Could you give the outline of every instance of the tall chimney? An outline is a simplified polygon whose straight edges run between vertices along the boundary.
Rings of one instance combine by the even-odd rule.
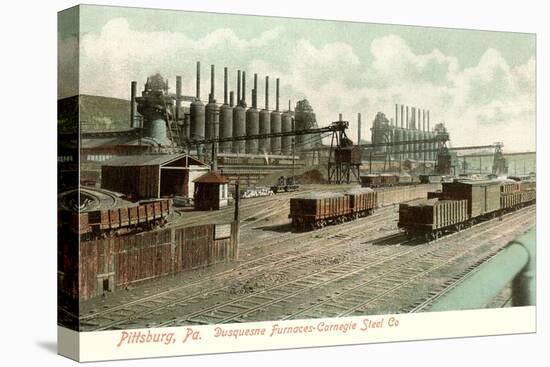
[[[241,96],[241,72],[242,71],[238,70],[237,77],[237,104],[240,104],[241,102],[242,97]]]
[[[288,105],[288,109],[290,113],[291,110],[291,100],[289,100]]]
[[[398,104],[395,104],[395,125],[397,128],[398,120]]]
[[[135,128],[133,127],[138,127],[140,126],[136,126],[136,120],[135,122],[136,116],[136,100],[137,86],[137,82],[132,80],[131,84],[131,88],[130,115],[130,127]]]
[[[279,111],[279,78],[277,78],[276,81],[276,111]]]
[[[234,105],[234,91],[231,91],[229,94],[229,104],[232,108]]]
[[[406,106],[406,129],[409,129],[410,128],[409,113],[409,106]]]
[[[357,143],[359,146],[361,139],[361,113],[358,113],[357,117],[358,125],[358,134]]]
[[[426,110],[422,110],[422,131],[426,131]]]
[[[224,67],[224,104],[227,105],[228,103],[228,68],[226,67]]]
[[[342,121],[342,113],[339,113],[339,121]]]
[[[269,76],[266,76],[265,79],[265,109],[268,110],[269,110]]]
[[[415,107],[411,107],[411,127],[412,129],[416,129],[416,109]]]
[[[200,99],[200,61],[197,61],[196,68],[196,97],[199,101]]]
[[[212,103],[214,102],[215,98],[215,68],[214,64],[211,64],[211,88],[209,102]]]
[[[401,127],[403,130],[404,126],[404,105],[401,104]]]
[[[430,112],[428,109],[427,114],[427,123],[428,131],[430,131]]]
[[[181,100],[182,79],[182,77],[180,76],[176,76],[176,104],[175,119],[177,123],[180,119]]]
[[[420,128],[421,120],[421,109],[417,108],[418,113],[418,117],[416,129],[419,130],[420,130],[421,126]]]
[[[257,108],[257,91],[258,90],[254,89],[252,91],[252,106],[253,108]]]
[[[241,90],[242,96],[242,101],[244,105],[246,102],[246,72],[244,71],[242,71],[242,86]]]

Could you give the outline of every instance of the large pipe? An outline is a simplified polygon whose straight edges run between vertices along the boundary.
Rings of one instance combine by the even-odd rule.
[[[242,98],[241,95],[241,72],[242,71],[238,70],[237,77],[237,105],[240,105],[241,103]]]
[[[270,127],[271,133],[280,133],[282,128],[282,117],[279,111],[279,77],[276,80],[276,109],[271,112],[271,120]],[[272,154],[281,154],[281,137],[272,137],[270,142],[271,150],[270,148]]]
[[[276,81],[276,111],[279,111],[279,82],[279,78],[277,78]]]
[[[211,65],[211,86],[210,97],[209,102],[212,103],[215,99],[215,67],[212,63]]]
[[[266,76],[265,79],[265,109],[268,110],[269,110],[269,76]]]
[[[361,141],[361,113],[358,113],[357,117],[358,123],[358,132],[357,144],[359,145]]]
[[[216,103],[215,94],[215,67],[212,63],[211,67],[209,103],[206,105],[205,110],[206,119],[205,122],[205,137],[208,139],[214,139],[218,138],[219,134],[219,121],[220,109]],[[205,148],[207,153],[211,153],[212,149],[217,149],[211,144],[207,144]],[[215,157],[212,157],[212,162],[215,163]],[[217,143],[212,143],[215,145]]]
[[[254,109],[255,108],[257,108],[257,93],[258,89],[257,82],[258,78],[256,72],[254,75],[254,80],[253,97],[253,101],[252,101]]]
[[[227,100],[228,92],[228,68],[224,66],[224,104],[220,107],[219,128],[220,133],[220,137],[225,138],[231,138],[233,135],[233,110],[234,96],[232,90],[229,94],[229,105]],[[228,142],[222,143],[219,147],[221,152],[231,152],[232,146],[232,142]]]
[[[196,98],[200,100],[200,61],[197,61],[196,68]]]
[[[269,110],[269,78],[267,75],[265,78],[265,108],[260,111],[259,118],[259,134],[269,134],[271,131],[271,118]],[[270,138],[259,139],[259,152],[264,154],[270,152]]]
[[[226,67],[224,67],[224,104],[227,105],[228,103],[228,68]]]
[[[241,91],[242,95],[242,103],[243,107],[246,107],[246,72],[244,71],[242,71],[242,87]]]
[[[180,76],[176,76],[176,108],[175,115],[176,123],[179,122],[180,118],[181,101],[182,85],[182,77]]]
[[[130,127],[133,128],[138,127],[135,120],[136,120],[136,105],[137,85],[137,81],[132,81],[131,84],[131,91],[130,112]]]
[[[422,131],[426,132],[426,110],[422,110]]]

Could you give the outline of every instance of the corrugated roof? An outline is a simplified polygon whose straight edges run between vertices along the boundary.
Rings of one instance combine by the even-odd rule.
[[[229,181],[227,177],[223,176],[216,172],[212,171],[202,176],[201,176],[193,181],[195,183],[214,183],[221,184],[228,183]]]
[[[110,159],[103,162],[102,166],[148,166],[163,165],[168,164],[172,162],[186,157],[186,154],[142,154],[144,155],[122,156],[114,157]],[[201,165],[207,165],[202,162],[194,158],[189,157],[190,164]]]

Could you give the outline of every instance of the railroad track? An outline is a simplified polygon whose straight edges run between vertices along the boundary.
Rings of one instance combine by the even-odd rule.
[[[368,301],[360,303],[334,316],[344,316],[355,312],[412,281],[449,263],[471,250],[450,246],[438,240],[432,242],[432,246],[413,247],[389,256],[385,253],[372,255],[368,255],[333,266],[324,269],[260,291],[206,308],[201,309],[182,318],[159,324],[159,326],[170,326],[190,324],[201,324],[252,321],[259,319],[251,317],[251,313],[258,311],[269,312],[268,307],[272,307],[277,304],[279,312],[288,307],[288,300],[300,295],[305,296],[311,295],[311,290],[332,285],[342,279],[347,278],[375,270],[378,267],[391,268],[366,283],[361,279],[360,285],[341,293],[347,295],[346,301],[349,302],[352,292],[367,287],[372,288],[374,279],[382,281],[383,285],[375,288],[383,291]],[[422,266],[422,271],[418,274],[416,270],[404,274],[406,281],[394,285],[397,280],[396,273],[405,266],[413,264]],[[388,262],[405,256],[411,253],[415,253],[412,259],[404,257],[404,263],[392,264],[388,267]],[[484,231],[472,234],[466,238],[466,240],[475,238],[495,228],[488,228]],[[434,255],[440,248],[444,248],[448,251],[458,251],[454,254]],[[351,299],[365,299],[364,294],[359,296],[355,293]],[[425,259],[427,255],[432,255],[433,259]],[[332,316],[323,312],[322,317]],[[269,296],[275,295],[275,299]],[[305,317],[311,317],[310,313]],[[499,227],[506,225],[502,223]],[[388,277],[388,273],[393,275]],[[380,254],[381,258],[376,257]],[[422,261],[418,262],[421,257]]]
[[[470,250],[460,248],[457,255],[448,254],[440,255],[441,249],[447,252],[458,249],[441,241],[434,245],[417,248],[411,248],[383,258],[361,258],[357,260],[353,260],[337,266],[343,268],[338,270],[333,266],[310,275],[277,285],[237,300],[231,300],[221,305],[216,305],[188,316],[183,320],[161,324],[161,326],[179,325],[189,323],[218,323],[252,321],[265,319],[261,314],[269,314],[271,308],[277,305],[278,312],[288,310],[293,298],[298,298],[298,302],[294,301],[293,305],[304,303],[304,296],[314,295],[313,290],[333,285],[340,280],[346,278],[358,277],[353,287],[339,291],[337,295],[328,299],[289,315],[283,316],[282,320],[298,316],[315,317],[345,316],[365,306],[421,276],[437,269],[449,263]],[[354,301],[368,299],[369,292],[378,292],[384,290],[369,300],[343,312],[334,314],[334,307],[345,308],[342,304],[336,305],[339,299],[344,305]],[[313,314],[306,314],[307,311],[311,311],[327,304],[333,309],[330,313],[325,309]],[[433,263],[436,265],[429,266],[420,273],[410,267],[419,263],[424,267]],[[470,240],[494,229],[489,227],[483,232],[479,232],[469,236]],[[267,296],[268,292],[275,295],[275,299]],[[255,317],[253,313],[257,311],[261,313]],[[402,278],[406,279],[403,283],[398,283]],[[368,292],[364,292],[367,287]],[[322,294],[327,292],[318,292]]]
[[[360,279],[353,286],[342,291],[324,301],[300,310],[282,319],[296,318],[331,317],[341,317],[350,315],[371,313],[372,309],[394,303],[389,301],[387,297],[391,295],[395,296],[396,291],[403,289],[416,290],[426,276],[440,270],[476,249],[487,247],[483,242],[472,246],[463,246],[449,245],[444,240],[450,238],[447,236],[439,240],[439,246],[435,249],[429,249],[422,257],[421,261],[414,270],[406,266],[417,263],[418,258],[399,264],[394,268],[382,270],[369,279]],[[427,307],[450,290],[450,286],[457,284],[467,277],[469,273],[482,263],[494,256],[504,245],[500,243],[485,249],[484,253],[489,255],[478,256],[470,266],[444,284],[444,289],[439,291],[430,291],[426,299],[400,311],[401,312],[416,312]],[[498,230],[510,225],[508,222],[491,226],[482,226],[487,228],[480,230],[479,226],[489,223],[485,222],[477,225],[478,232],[470,233],[464,238],[463,232],[455,233],[456,237],[460,237],[460,241],[470,241],[475,238],[480,237],[490,232],[497,232],[497,239],[510,235],[513,231],[502,232]],[[527,212],[513,218],[517,221],[528,217],[533,213]]]
[[[176,293],[170,291],[166,294],[172,296],[165,299],[154,296],[144,300],[139,300],[132,304],[127,304],[105,311],[112,314],[95,325],[95,331],[121,326],[128,327],[144,326],[148,316],[161,318],[163,310],[178,308],[196,305],[197,310],[188,312],[185,318],[174,318],[164,323],[155,323],[154,326],[165,326],[195,323],[217,323],[233,321],[250,321],[250,314],[268,307],[279,305],[290,299],[315,289],[334,284],[340,280],[362,274],[367,269],[374,269],[391,259],[414,252],[419,248],[411,247],[402,252],[404,246],[386,246],[382,249],[362,254],[360,258],[350,260],[327,267],[313,274],[304,274],[292,280],[240,297],[234,297],[224,302],[227,297],[225,293],[217,305],[208,308],[200,307],[203,299],[227,290],[230,285],[207,290],[209,294],[196,294],[178,298]],[[239,278],[234,275],[239,268],[229,270],[220,276],[216,275],[210,280],[218,282],[231,278],[238,281],[250,277],[252,270],[256,276],[275,268],[278,275],[302,266],[308,261],[303,258],[299,261],[300,256],[309,257],[315,252],[320,256],[326,258],[337,253],[343,254],[338,247],[348,246],[348,251],[343,253],[344,258],[358,254],[362,244],[373,239],[361,237],[372,232],[373,228],[368,229],[353,236],[340,237],[335,233],[329,233],[346,226],[352,231],[368,224],[372,227],[370,216],[362,220],[349,222],[339,226],[327,227],[313,233],[317,234],[324,233],[324,238],[318,238],[334,251],[328,249],[316,251],[316,247],[309,251],[293,250],[299,253],[288,251],[286,257],[277,262],[272,261],[273,256],[279,256],[283,254],[274,254],[242,264],[252,265],[243,277]],[[442,238],[426,246],[426,251],[433,252],[434,246],[442,247],[441,241],[465,232],[460,232]],[[511,213],[506,217],[523,215],[528,217],[532,212],[525,213],[525,209],[520,212]],[[81,320],[96,318],[102,313],[96,313],[88,317],[84,316]],[[475,228],[484,225],[490,226],[494,221],[479,223]],[[371,303],[400,288],[401,286],[371,301]],[[275,292],[276,298],[265,297],[269,292]],[[326,239],[338,239],[336,243],[331,243]],[[484,234],[478,231],[472,238]],[[395,248],[401,249],[396,253],[391,254]],[[253,300],[253,297],[263,297],[264,301],[260,299]],[[364,240],[360,243],[349,243],[358,240]],[[379,220],[388,221],[383,215]],[[141,309],[129,309],[139,305]],[[365,270],[365,262],[370,264]],[[392,214],[391,208],[386,213]],[[392,236],[400,236],[396,232]],[[191,285],[181,287],[186,289]],[[359,308],[368,305],[358,305]],[[287,315],[283,318],[293,317]],[[423,274],[430,273],[426,270]],[[504,223],[499,226],[508,225]],[[143,304],[152,301],[147,305]]]
[[[235,281],[243,280],[256,276],[260,273],[276,269],[280,270],[286,267],[298,267],[312,260],[311,256],[332,256],[339,253],[342,247],[347,246],[350,236],[342,237],[336,236],[333,232],[337,229],[326,227],[325,236],[320,236],[309,242],[306,246],[281,253],[274,253],[240,264],[235,268],[216,274],[211,277],[197,281],[153,295],[149,296],[97,312],[80,316],[81,321],[86,321],[113,313],[124,312],[127,308],[144,303],[149,302],[160,304],[162,299],[196,286],[202,285],[206,287],[214,285],[214,288],[208,288],[209,292],[229,287],[227,286],[215,286],[230,278]],[[387,211],[384,216],[382,212],[375,221],[368,221],[369,217],[364,218],[360,221],[346,223],[350,232],[355,232],[354,237],[361,237],[378,230],[377,224],[386,222],[391,212]],[[358,231],[362,227],[369,227],[363,231]],[[375,233],[373,237],[379,237],[379,233]],[[299,237],[305,237],[307,233]]]

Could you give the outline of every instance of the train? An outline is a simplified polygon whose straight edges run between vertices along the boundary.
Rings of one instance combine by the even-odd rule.
[[[290,192],[297,191],[300,187],[301,186],[296,183],[294,177],[290,177],[280,176],[278,179],[276,184],[270,187],[273,193],[276,194],[280,192]]]
[[[369,188],[356,188],[343,193],[313,193],[296,198],[290,198],[290,212],[289,217],[294,228],[299,231],[311,230],[321,228],[327,225],[338,224],[351,220],[370,215],[378,205],[378,200],[377,193],[373,190]]]
[[[60,195],[61,202],[59,214],[59,224],[64,226],[84,240],[109,237],[136,232],[154,229],[167,223],[167,219],[172,211],[172,200],[163,198],[144,200],[133,202],[123,199],[121,195],[110,191],[92,188],[81,188],[80,192],[76,189],[64,193]]]
[[[447,234],[465,229],[482,221],[499,217],[507,213],[535,203],[536,199],[536,183],[532,181],[519,182],[512,180],[455,180],[442,184],[442,190],[431,195],[429,193],[427,199],[421,199],[399,205],[399,212],[398,227],[402,229],[408,237],[423,237],[427,240],[435,240]]]
[[[391,187],[393,186],[410,185],[434,183],[449,182],[449,177],[435,174],[422,174],[418,175],[400,174],[388,173],[376,174],[370,173],[372,174],[360,175],[361,186],[364,187],[376,188],[383,187]]]

